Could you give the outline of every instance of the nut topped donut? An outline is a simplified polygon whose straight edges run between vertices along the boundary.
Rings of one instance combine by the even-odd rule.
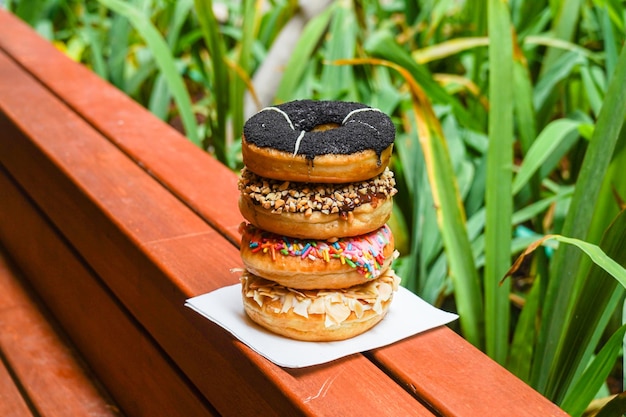
[[[392,197],[397,193],[396,184],[392,171],[387,168],[379,175],[368,180],[344,184],[308,183],[267,179],[259,176],[244,167],[238,184],[240,192],[239,208],[244,218],[257,227],[277,234],[299,238],[326,239],[361,235],[380,228],[390,217],[393,205]]]
[[[247,168],[258,175],[278,180],[308,182],[343,183],[366,180],[380,174],[388,166],[395,137],[395,128],[389,117],[379,110],[359,103],[332,101],[301,100],[265,108],[250,118],[243,127],[242,150],[243,161]]]

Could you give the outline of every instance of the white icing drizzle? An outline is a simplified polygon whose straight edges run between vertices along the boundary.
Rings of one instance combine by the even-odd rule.
[[[305,134],[305,131],[301,131],[301,132],[297,139],[296,140],[293,156],[297,156],[296,155],[299,149],[300,143],[303,138]]]
[[[261,110],[262,111],[268,110],[275,111],[276,111],[283,115],[289,124],[292,130],[295,130],[294,126],[290,118],[285,112],[280,109],[276,107],[267,107]],[[296,155],[299,149],[300,143],[304,136],[305,132],[306,131],[301,131],[301,132],[297,139],[296,140],[293,156],[297,156]]]
[[[368,107],[364,108],[356,109],[352,111],[343,119],[342,124],[343,126],[347,121],[353,114],[365,111],[373,111],[382,112],[378,109],[374,108],[369,108]]]
[[[290,118],[285,112],[280,109],[276,107],[267,107],[261,110],[262,111],[269,110],[276,111],[283,115],[289,124],[292,130],[296,130],[295,129]]]
[[[269,110],[278,112],[284,116],[292,130],[296,130],[290,118],[287,113],[276,107],[271,106],[263,109],[261,111]],[[350,117],[356,113],[367,111],[374,111],[381,112],[379,109],[366,107],[366,108],[355,109],[346,115],[341,124],[344,125]],[[296,156],[300,146],[300,144],[305,135],[305,131],[301,131],[300,135],[297,137],[294,148],[293,156]],[[378,130],[372,126],[368,124],[363,122],[358,122],[366,125],[373,129]]]

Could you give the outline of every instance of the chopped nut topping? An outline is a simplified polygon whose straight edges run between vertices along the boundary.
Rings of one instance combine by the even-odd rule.
[[[344,184],[314,184],[272,180],[261,177],[244,168],[241,173],[238,185],[241,194],[250,198],[252,202],[276,213],[288,212],[293,213],[304,213],[306,217],[311,215],[313,211],[319,211],[326,214],[351,212],[354,208],[367,203],[375,205],[395,195],[397,192],[395,179],[391,170],[387,169],[378,176],[366,181]]]

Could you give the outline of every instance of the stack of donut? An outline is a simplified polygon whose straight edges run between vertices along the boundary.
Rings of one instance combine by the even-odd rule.
[[[392,213],[392,196],[396,193],[394,177],[388,166],[396,130],[388,116],[378,110],[359,103],[301,100],[263,109],[247,121],[243,129],[242,152],[244,165],[239,182],[239,208],[247,223],[241,225],[241,254],[245,269],[241,279],[243,303],[247,315],[255,322],[271,331],[297,340],[320,341],[342,340],[361,334],[375,325],[385,316],[400,280],[389,267],[395,255],[393,236],[386,223]]]

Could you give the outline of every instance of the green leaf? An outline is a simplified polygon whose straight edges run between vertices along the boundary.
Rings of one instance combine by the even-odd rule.
[[[517,323],[510,349],[510,354],[507,364],[507,369],[524,381],[529,383],[530,377],[530,373],[536,338],[536,331],[537,315],[539,311],[541,295],[540,277],[536,278],[530,291],[526,297],[525,303]]]
[[[356,97],[346,97],[349,92],[353,90],[354,76],[351,66],[343,66],[329,65],[327,64],[340,59],[350,59],[354,57],[356,46],[357,27],[352,10],[342,2],[339,2],[332,19],[326,38],[324,46],[325,48],[324,58],[328,63],[322,67],[320,91],[320,98],[329,100],[336,99],[342,99],[355,100]]]
[[[416,122],[417,131],[426,166],[426,170],[435,209],[437,221],[443,240],[451,277],[455,288],[455,298],[464,336],[473,344],[480,347],[484,344],[482,298],[478,275],[472,256],[466,256],[472,252],[465,224],[465,214],[447,144],[441,127],[426,93],[421,87],[412,71],[416,67],[406,68],[394,62],[376,59],[346,60],[345,64],[364,64],[381,65],[393,68],[401,74],[409,86],[413,104],[412,108]],[[401,61],[407,63],[405,51]]]
[[[624,230],[626,230],[626,211],[623,211],[614,221],[603,236],[601,247],[581,240],[558,236],[552,236],[558,241],[576,246],[589,256],[594,263],[584,276],[581,288],[572,304],[572,314],[562,337],[558,342],[556,358],[548,381],[549,385],[555,387],[554,399],[559,402],[570,388],[572,382],[581,377],[580,370],[588,363],[612,313],[623,296],[626,283],[626,271],[618,261],[626,265],[626,247],[624,243]]]
[[[603,269],[616,279],[623,287],[626,287],[626,269],[611,258],[598,246],[581,240],[558,235],[552,236],[556,240],[573,245],[577,247],[590,257],[592,261]],[[626,229],[622,229],[618,232],[622,233]]]
[[[215,111],[216,113],[215,120],[211,121],[212,141],[217,159],[221,161],[226,161],[227,125],[227,119],[229,108],[229,85],[230,81],[226,61],[226,48],[221,34],[219,31],[219,25],[213,13],[213,5],[212,0],[194,0],[195,8],[204,40],[209,50],[212,70],[212,78],[211,82],[215,104]]]
[[[556,39],[567,41],[571,41],[576,30],[583,0],[563,0],[552,4],[558,5],[558,10],[553,10],[554,19],[552,22],[552,31]],[[558,59],[563,52],[555,48],[548,48],[542,64],[541,73],[545,74],[554,68],[559,66]]]
[[[192,108],[190,97],[182,78],[177,70],[174,59],[166,42],[152,23],[137,9],[131,5],[119,0],[99,0],[102,4],[127,18],[146,42],[151,51],[158,66],[166,78],[175,101],[177,105],[185,130],[187,137],[196,145],[200,146],[200,141],[198,135],[198,128]]]
[[[558,148],[559,144],[567,138],[571,132],[576,131],[581,122],[569,119],[560,119],[552,122],[546,126],[536,139],[528,151],[523,161],[513,182],[512,190],[513,194],[517,194],[533,175],[549,157],[554,150]]]
[[[598,115],[602,105],[603,96],[594,81],[590,71],[589,65],[582,65],[580,68],[581,79],[591,108],[594,114]]]
[[[276,101],[280,103],[294,99],[293,94],[306,71],[311,65],[311,57],[326,30],[331,17],[333,15],[335,7],[330,6],[310,21],[306,25],[287,64],[276,94]]]
[[[578,177],[574,194],[561,233],[572,238],[583,239],[587,237],[603,179],[611,160],[626,113],[626,47],[621,52],[616,71],[611,80],[593,135],[586,152]],[[551,398],[556,390],[555,386],[547,387],[548,377],[551,371],[551,366],[555,361],[556,349],[570,315],[572,298],[576,284],[576,278],[581,262],[581,254],[567,246],[557,250],[551,265],[538,348],[538,355],[533,366],[533,386]]]
[[[533,97],[531,77],[529,70],[519,58],[514,61],[513,74],[514,84],[516,87],[516,92],[513,98],[515,109],[517,128],[519,132],[519,138],[523,153],[526,154],[534,141],[536,137],[536,128],[535,111],[532,101]]]
[[[131,27],[129,20],[119,14],[117,14],[112,17],[111,26],[107,38],[107,46],[109,49],[108,63],[110,80],[116,86],[127,93],[132,95],[135,87],[129,87],[125,78],[126,62],[129,46],[129,38]]]
[[[455,115],[464,127],[472,128],[476,130],[481,130],[480,124],[461,104],[455,97],[451,95],[433,79],[427,68],[414,61],[408,52],[401,47],[394,39],[388,31],[380,31],[371,35],[365,43],[365,48],[367,52],[376,57],[379,57],[397,64],[409,71],[433,103],[440,104],[446,104],[451,106]]]
[[[168,82],[163,73],[157,76],[151,92],[148,107],[151,112],[163,120],[167,120],[170,103],[171,95]],[[173,17],[169,22],[167,30],[166,40],[171,51],[175,50],[177,41],[180,35],[181,28],[193,4],[193,0],[180,0],[175,3],[167,6],[174,8]],[[180,61],[177,66],[181,67]],[[182,67],[179,72],[183,73]]]
[[[258,28],[258,22],[256,19],[256,9],[254,0],[243,0],[243,10],[242,36],[238,46],[237,57],[237,68],[244,74],[250,74],[252,65],[252,48]],[[245,122],[244,107],[244,100],[246,88],[246,82],[239,76],[231,76],[230,101],[230,107],[232,132],[234,139],[239,139]]]
[[[510,249],[512,236],[511,225],[512,210],[513,118],[513,87],[510,81],[513,77],[513,49],[508,6],[500,0],[490,0],[488,4],[489,46],[490,75],[489,82],[489,145],[487,153],[487,172],[485,202],[486,212],[485,237],[485,260],[484,279],[486,342],[487,354],[500,363],[505,363],[508,347],[510,313],[509,298],[510,284],[499,285],[500,280],[511,264]]]
[[[533,100],[534,106],[537,111],[543,109],[550,95],[552,95],[557,85],[569,76],[577,65],[585,64],[586,60],[582,55],[576,52],[565,52],[558,58],[553,66],[541,76],[535,87],[535,90]]]
[[[587,370],[585,371],[580,379],[561,404],[561,408],[573,416],[580,416],[591,401],[606,379],[615,365],[615,361],[622,349],[623,339],[626,332],[626,325],[623,325],[612,335],[608,341],[602,348]]]
[[[483,46],[487,46],[490,40],[486,37],[468,37],[466,38],[457,38],[445,41],[438,44],[418,49],[412,52],[413,59],[420,64],[424,64],[433,61],[443,59],[448,57],[470,49]]]
[[[573,187],[563,187],[559,192],[549,197],[537,201],[514,212],[513,217],[513,225],[518,225],[530,220],[535,216],[543,212],[547,209],[554,203],[570,197],[573,193]]]

